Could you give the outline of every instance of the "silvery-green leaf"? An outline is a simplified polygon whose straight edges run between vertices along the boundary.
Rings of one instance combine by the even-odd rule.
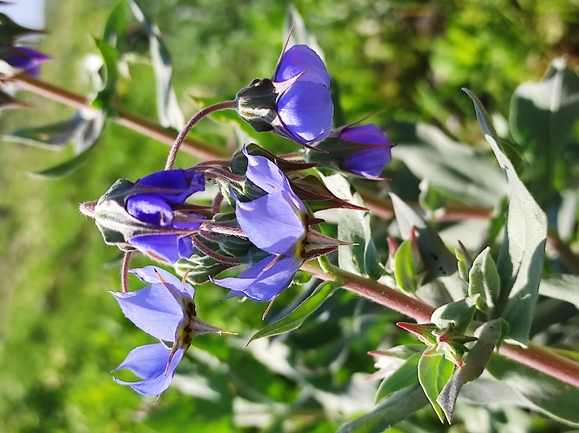
[[[161,34],[157,26],[147,17],[134,0],[129,0],[129,4],[135,17],[143,26],[149,38],[149,49],[155,74],[156,90],[157,111],[160,123],[166,127],[172,127],[179,130],[183,127],[185,120],[177,101],[172,82],[172,63],[170,54],[162,39]]]
[[[473,148],[456,142],[452,140],[436,127],[420,123],[416,124],[399,122],[394,122],[389,124],[387,131],[391,140],[398,145],[392,149],[393,157],[402,160],[414,175],[419,179],[427,179],[429,183],[439,191],[462,202],[481,206],[494,207],[498,200],[507,193],[506,183],[498,168],[487,157],[476,152]]]
[[[574,304],[579,310],[579,276],[567,274],[548,274],[541,277],[539,288],[539,294],[552,298],[568,302]]]
[[[523,344],[527,344],[532,315],[537,300],[539,281],[541,277],[547,231],[546,216],[519,178],[512,164],[501,150],[488,115],[477,97],[467,89],[463,89],[474,103],[476,114],[485,136],[506,176],[509,188],[509,205],[505,233],[497,262],[497,268],[501,282],[501,291],[498,308],[503,310],[502,315],[510,325],[507,337]]]

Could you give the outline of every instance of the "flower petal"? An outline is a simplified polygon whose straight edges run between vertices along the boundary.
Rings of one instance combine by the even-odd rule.
[[[198,191],[203,191],[205,187],[204,174],[190,170],[174,169],[176,170],[167,170],[153,173],[138,180],[135,185],[143,186],[147,186],[160,189],[154,193],[160,196],[168,203],[172,205],[182,205],[189,196]]]
[[[267,158],[262,156],[254,156],[249,154],[244,145],[243,152],[249,162],[246,173],[246,178],[268,193],[283,191],[289,199],[300,212],[306,213],[306,209],[302,201],[295,195],[285,174],[271,161]]]
[[[238,223],[241,228],[251,242],[259,248],[267,252],[275,254],[295,255],[301,242],[307,233],[303,215],[286,198],[283,193],[278,191],[248,202],[237,202],[235,211]]]
[[[333,112],[333,106],[330,93],[328,89],[322,85],[300,79],[281,95],[278,101],[278,115],[285,128],[284,129],[299,143],[303,143],[308,144],[325,139],[331,131]]]
[[[391,162],[391,146],[386,146],[367,149],[357,152],[345,159],[341,165],[344,170],[366,177],[372,178],[380,176],[385,165]]]
[[[187,283],[183,284],[183,281],[171,273],[161,268],[153,266],[149,266],[142,268],[135,268],[130,271],[140,278],[143,281],[152,284],[163,284],[159,276],[167,283],[183,295],[183,297],[193,300],[195,293],[194,287]]]
[[[326,67],[321,59],[312,49],[305,45],[294,45],[283,54],[279,64],[273,77],[273,82],[280,82],[288,80],[305,71],[307,71],[299,80],[303,80],[321,84],[329,88],[330,86],[330,76],[327,71]]]
[[[137,236],[130,239],[128,243],[141,251],[154,255],[172,264],[179,260],[181,258],[190,258],[188,257],[184,257],[180,254],[187,251],[181,248],[180,247],[180,235],[174,234],[166,234],[164,235],[149,235]]]
[[[357,126],[352,126],[344,129],[340,134],[339,138],[345,141],[363,144],[390,144],[390,141],[385,133],[374,123]]]
[[[157,283],[140,290],[125,293],[117,292],[110,292],[117,300],[125,316],[141,329],[152,336],[161,340],[174,342],[177,329],[184,317],[183,309],[179,303],[164,284]]]
[[[274,297],[278,295],[290,285],[293,277],[301,265],[303,261],[296,257],[288,256],[279,256],[277,257],[272,255],[265,258],[247,270],[243,272],[236,278],[226,278],[219,280],[212,280],[215,284],[233,290],[232,295],[235,296],[242,294],[255,301],[262,302],[271,301]]]
[[[170,224],[173,219],[173,211],[170,205],[166,202],[164,198],[160,196],[152,194],[138,194],[128,198],[126,204],[127,212],[140,221],[154,225],[166,226]]]
[[[174,354],[167,369],[167,365],[171,349],[166,347],[161,343],[137,347],[133,349],[115,371],[122,369],[128,369],[144,380],[136,382],[127,382],[114,378],[115,382],[124,385],[128,385],[137,392],[144,395],[153,396],[159,395],[169,387],[178,365],[183,357],[186,347],[179,347]]]

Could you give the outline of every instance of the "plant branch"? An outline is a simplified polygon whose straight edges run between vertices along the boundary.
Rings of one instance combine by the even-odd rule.
[[[22,89],[30,91],[34,93],[80,110],[88,110],[97,111],[84,96],[69,91],[65,89],[33,78],[22,74],[10,78],[10,81]],[[132,112],[121,107],[116,107],[116,116],[111,118],[114,122],[171,146],[175,140],[175,131],[164,127]],[[222,149],[197,140],[188,138],[184,140],[183,151],[202,159],[215,159],[226,158],[230,156],[228,152]]]
[[[179,150],[186,138],[190,130],[204,117],[216,111],[236,108],[235,107],[235,101],[231,100],[222,102],[206,107],[201,110],[189,120],[183,129],[182,129],[172,145],[170,152],[167,159],[165,170],[169,170],[173,168],[174,163]]]
[[[430,322],[430,317],[435,308],[421,301],[407,296],[391,288],[374,281],[345,271],[333,266],[330,267],[330,272],[323,271],[313,260],[303,264],[301,269],[325,281],[341,281],[342,287],[359,295],[413,318],[419,323],[425,323]],[[500,346],[499,354],[573,386],[579,388],[579,364],[552,352],[547,348],[531,343],[528,348],[523,348],[517,345],[504,343]]]

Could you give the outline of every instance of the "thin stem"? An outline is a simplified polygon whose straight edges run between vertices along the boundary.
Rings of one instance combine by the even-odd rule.
[[[130,263],[133,252],[127,251],[124,255],[122,263],[121,272],[121,282],[122,292],[127,293],[130,291],[128,279],[128,276],[130,268]]]
[[[175,140],[169,153],[166,164],[165,170],[169,170],[173,168],[178,152],[182,144],[185,140],[190,130],[204,117],[214,112],[227,109],[235,109],[235,100],[231,100],[218,103],[202,109],[188,121]]]
[[[338,281],[342,283],[342,287],[357,294],[408,316],[420,323],[430,322],[430,317],[434,308],[417,299],[413,299],[382,284],[353,274],[332,266],[329,272],[324,272],[315,262],[311,261],[302,265],[301,269],[325,281]],[[499,354],[559,380],[579,388],[579,364],[538,345],[531,343],[528,348],[523,348],[517,345],[504,343],[500,346]]]

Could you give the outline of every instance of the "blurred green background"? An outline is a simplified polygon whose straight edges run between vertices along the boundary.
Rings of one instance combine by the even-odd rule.
[[[355,373],[373,373],[373,360],[365,352],[409,340],[392,325],[399,316],[344,293],[338,293],[296,333],[242,348],[252,332],[260,328],[264,305],[231,301],[219,303],[226,291],[201,285],[196,298],[201,319],[241,335],[237,337],[209,335],[195,341],[173,385],[158,404],[112,382],[111,372],[133,347],[152,340],[125,319],[107,290],[120,290],[119,263],[106,264],[118,258],[118,251],[105,245],[94,224],[78,213],[79,202],[96,199],[118,178],[136,179],[163,166],[168,147],[109,121],[89,162],[67,178],[47,182],[28,175],[71,158],[71,148],[57,153],[6,142],[0,143],[0,276],[0,432],[221,432],[242,431],[333,432],[346,420],[371,408],[374,386]],[[374,119],[380,124],[392,119],[430,122],[461,141],[474,142],[480,135],[470,100],[459,90],[464,85],[479,96],[490,112],[507,117],[510,95],[521,81],[539,80],[552,58],[567,54],[571,68],[579,65],[579,1],[465,0],[448,1],[356,0],[322,1],[302,0],[294,3],[325,53],[327,66],[339,89],[345,122],[382,110]],[[175,91],[186,116],[194,114],[197,102],[229,99],[254,78],[271,76],[282,46],[287,1],[253,0],[142,0],[138,3],[160,28],[173,58]],[[92,88],[83,72],[85,56],[96,51],[90,35],[100,36],[114,0],[47,0],[46,21],[49,32],[38,48],[55,59],[42,67],[42,79],[84,95]],[[561,431],[557,423],[513,409],[463,407],[451,431]],[[144,63],[133,65],[118,89],[122,105],[154,120],[156,115],[152,69]],[[21,91],[20,96],[36,106],[29,110],[3,112],[0,121],[1,133],[70,117],[74,110]],[[400,431],[446,431],[428,407],[399,426]],[[232,131],[216,132],[222,126],[206,120],[195,134],[224,146]],[[281,298],[270,315],[270,322],[296,297],[297,289]],[[260,141],[272,149],[289,145],[269,135]],[[410,181],[407,196],[417,196],[416,182]],[[196,160],[182,155],[178,163],[189,166]],[[145,258],[135,259],[132,266],[147,265]],[[398,176],[394,181],[406,180],[408,174]]]

